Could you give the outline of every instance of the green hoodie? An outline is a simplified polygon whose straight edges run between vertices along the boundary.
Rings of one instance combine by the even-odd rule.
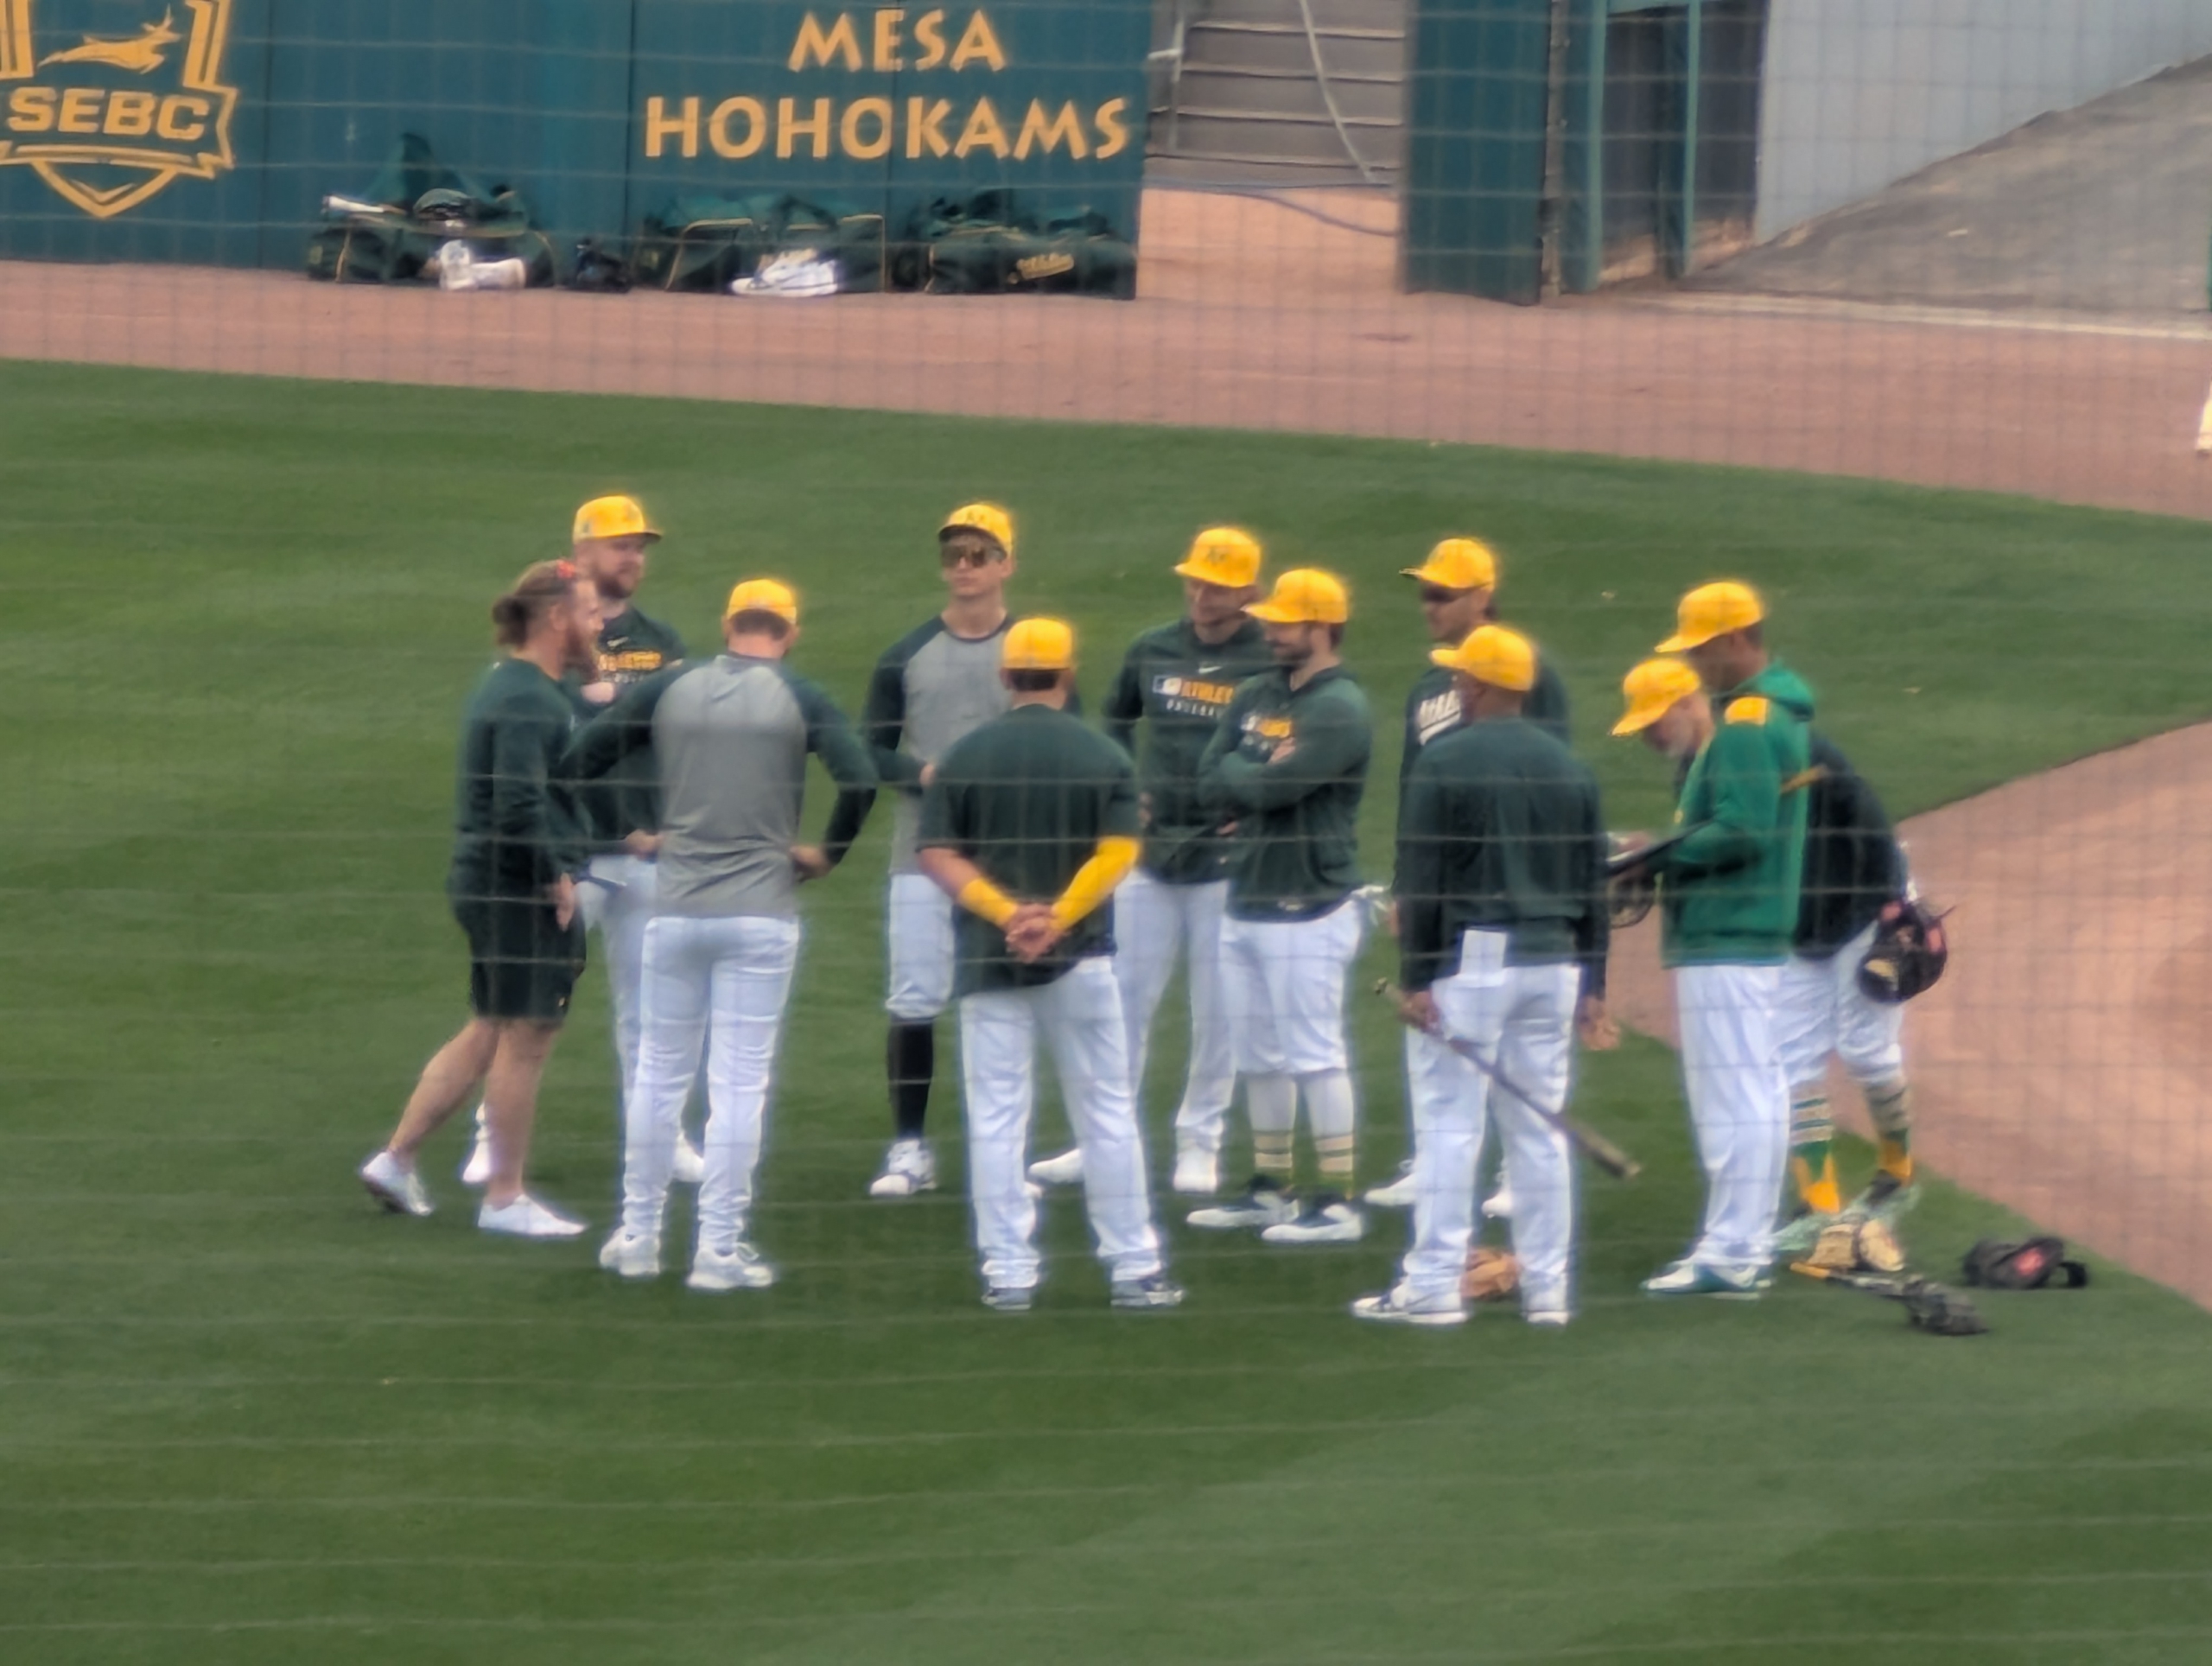
[[[1713,739],[1692,762],[1682,783],[1675,823],[1691,830],[1653,861],[1662,909],[1662,958],[1666,966],[1781,963],[1789,955],[1798,909],[1808,795],[1801,788],[1783,794],[1783,784],[1808,769],[1813,696],[1798,677],[1777,661],[1719,700],[1719,722]]]

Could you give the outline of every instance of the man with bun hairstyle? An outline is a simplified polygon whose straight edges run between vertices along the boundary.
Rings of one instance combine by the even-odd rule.
[[[1345,980],[1363,935],[1356,823],[1372,747],[1371,713],[1364,694],[1342,665],[1341,647],[1351,605],[1345,586],[1333,575],[1310,568],[1281,574],[1268,598],[1245,609],[1263,626],[1276,667],[1239,688],[1199,763],[1199,780],[1208,812],[1233,830],[1224,940],[1224,994],[1236,1069],[1244,1080],[1256,1172],[1241,1199],[1191,1214],[1190,1224],[1205,1228],[1258,1227],[1271,1243],[1351,1242],[1363,1236],[1366,1218],[1351,1197],[1356,1176],[1357,1112],[1344,1031]],[[1301,1202],[1292,1196],[1295,1126],[1301,1094],[1310,1123],[1321,1186]]]
[[[1062,620],[1024,620],[1004,633],[1001,654],[1008,712],[970,732],[939,756],[925,797],[918,844],[920,868],[957,908],[957,975],[970,1189],[987,1307],[1009,1314],[1030,1310],[1042,1271],[1035,1241],[1036,1201],[1023,1177],[1039,1037],[1052,1052],[1083,1159],[1086,1206],[1116,1308],[1170,1308],[1184,1297],[1163,1269],[1128,1065],[1127,1035],[1114,969],[1113,893],[1139,857],[1137,797],[1128,754],[1066,711],[1076,667],[1073,632]]]
[[[493,606],[496,639],[505,653],[480,679],[464,713],[457,774],[454,848],[446,887],[454,916],[469,941],[471,1020],[427,1064],[390,1141],[359,1169],[362,1184],[390,1211],[427,1217],[434,1207],[416,1169],[421,1145],[483,1085],[489,1131],[488,1172],[477,1222],[484,1231],[532,1238],[573,1237],[585,1226],[537,1200],[523,1186],[542,1072],[559,1035],[586,953],[574,874],[583,859],[560,766],[574,713],[561,679],[590,662],[600,620],[598,593],[567,560],[534,564]]]
[[[1430,640],[1446,651],[1456,647],[1480,626],[1497,622],[1494,603],[1500,576],[1499,557],[1487,542],[1470,537],[1452,537],[1435,544],[1421,566],[1402,569],[1402,575],[1416,582],[1419,606]],[[1468,722],[1458,675],[1442,664],[1433,664],[1415,682],[1407,696],[1399,775],[1399,805],[1402,814],[1411,773],[1428,745]],[[1567,690],[1548,658],[1539,653],[1535,683],[1523,697],[1522,718],[1571,746]],[[1364,1201],[1379,1207],[1408,1208],[1414,1202],[1412,1160],[1408,1159],[1393,1181],[1367,1192]],[[1511,1198],[1507,1166],[1501,1163],[1499,1192],[1484,1205],[1486,1215],[1510,1215]],[[1414,1036],[1406,1041],[1409,1118],[1417,1124],[1421,1113],[1413,1098],[1419,1087],[1414,1068]]]
[[[926,1137],[926,1114],[935,1072],[936,1018],[952,1000],[955,978],[954,906],[924,873],[915,853],[923,796],[934,776],[934,765],[955,742],[1008,709],[1009,697],[1001,677],[1002,639],[1015,622],[1004,601],[1005,586],[1015,570],[1015,526],[1010,513],[997,505],[976,501],[953,510],[938,530],[939,569],[949,596],[942,611],[886,651],[870,679],[861,723],[879,779],[898,792],[890,863],[887,913],[887,1071],[895,1135],[868,1192],[875,1199],[903,1199],[938,1187],[935,1158]],[[872,798],[839,804],[828,837],[848,843],[857,835]],[[1069,709],[1080,709],[1071,689]]]
[[[1540,681],[1536,651],[1525,637],[1484,624],[1455,648],[1432,651],[1432,664],[1452,675],[1465,722],[1423,749],[1401,807],[1396,874],[1403,1016],[1413,1033],[1408,1061],[1416,1118],[1413,1244],[1395,1287],[1354,1302],[1357,1318],[1433,1327],[1465,1322],[1461,1277],[1475,1228],[1477,1168],[1488,1115],[1494,1110],[1518,1186],[1511,1227],[1524,1317],[1535,1326],[1565,1326],[1573,1313],[1573,1154],[1554,1122],[1566,1106],[1575,1033],[1599,1049],[1618,1040],[1604,1005],[1609,925],[1605,891],[1606,844],[1595,776],[1557,738],[1524,716],[1526,699]],[[1498,1086],[1443,1037],[1472,1043],[1535,1106]]]
[[[798,843],[808,755],[819,757],[846,798],[872,788],[875,778],[865,748],[829,696],[785,663],[800,634],[798,595],[779,580],[756,577],[734,587],[724,611],[725,652],[709,662],[673,668],[636,685],[577,735],[564,764],[580,782],[607,780],[639,755],[654,760],[663,823],[657,913],[645,931],[642,1042],[627,1104],[621,1223],[601,1250],[601,1265],[628,1279],[658,1276],[663,1224],[683,1112],[705,1047],[709,1116],[690,1288],[709,1292],[766,1288],[776,1276],[747,1233],[772,1069],[798,949],[798,884],[823,875],[844,855],[843,845],[809,846]]]
[[[1658,883],[1663,963],[1673,973],[1686,1095],[1708,1188],[1701,1231],[1688,1254],[1643,1282],[1649,1294],[1755,1299],[1768,1285],[1789,1141],[1790,1099],[1776,1028],[1780,976],[1797,925],[1804,841],[1811,693],[1764,645],[1764,604],[1749,585],[1726,581],[1696,588],[1681,600],[1676,633],[1659,645],[1662,658],[1639,664],[1623,684],[1628,706],[1614,733],[1637,735],[1683,768],[1673,835],[1651,845],[1644,868]]]
[[[635,1072],[639,1034],[643,938],[655,904],[659,808],[652,755],[642,752],[624,760],[610,776],[576,792],[574,802],[590,859],[578,896],[585,928],[599,933],[612,1010],[620,1081],[618,1110]],[[602,615],[592,664],[570,679],[586,720],[605,709],[626,689],[684,659],[684,645],[675,629],[645,614],[632,601],[645,575],[649,551],[663,537],[635,498],[609,494],[581,506],[573,518],[571,561],[598,596]],[[480,1107],[477,1142],[461,1175],[466,1184],[482,1185],[489,1159]],[[677,1176],[688,1184],[698,1182],[702,1164],[699,1151],[687,1139],[677,1149]]]
[[[1189,1065],[1177,1115],[1174,1190],[1211,1195],[1218,1186],[1218,1156],[1236,1079],[1220,995],[1220,944],[1228,887],[1224,842],[1198,793],[1198,765],[1221,716],[1242,683],[1274,664],[1261,626],[1243,611],[1256,596],[1263,556],[1258,540],[1239,528],[1222,526],[1201,531],[1175,571],[1183,583],[1184,616],[1142,633],[1132,642],[1104,704],[1105,732],[1139,760],[1140,807],[1145,842],[1141,862],[1116,893],[1116,967],[1128,1027],[1131,1078],[1141,1104],[1149,1031],[1179,952],[1185,957],[1190,1024]],[[1030,1166],[1030,1179],[1042,1184],[1072,1184],[1082,1177],[1080,1147]]]

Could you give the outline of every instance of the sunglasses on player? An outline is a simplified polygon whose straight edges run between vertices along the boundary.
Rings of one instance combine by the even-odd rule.
[[[1425,585],[1419,589],[1419,601],[1422,606],[1438,606],[1447,605],[1459,600],[1466,593],[1435,586]]]
[[[944,569],[965,568],[982,569],[1001,557],[1001,552],[995,549],[969,546],[963,548],[944,548],[940,554],[940,564]]]

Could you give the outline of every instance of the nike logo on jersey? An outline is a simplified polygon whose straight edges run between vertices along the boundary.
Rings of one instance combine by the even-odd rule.
[[[1223,668],[1217,662],[1214,664],[1202,664],[1196,667],[1196,674],[1202,677],[1218,673]]]
[[[1454,689],[1424,700],[1415,708],[1414,728],[1418,743],[1424,747],[1441,734],[1459,727],[1462,720],[1462,709],[1459,692]]]

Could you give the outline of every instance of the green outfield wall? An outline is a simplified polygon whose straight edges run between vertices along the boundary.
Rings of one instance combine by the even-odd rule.
[[[847,8],[750,0],[0,0],[0,257],[285,266],[298,264],[324,194],[362,188],[404,131],[423,134],[442,160],[523,193],[555,239],[620,237],[673,196],[786,192],[901,220],[916,204],[1005,187],[1046,213],[1087,205],[1134,241],[1141,178],[1151,0],[1000,0],[976,5]]]

